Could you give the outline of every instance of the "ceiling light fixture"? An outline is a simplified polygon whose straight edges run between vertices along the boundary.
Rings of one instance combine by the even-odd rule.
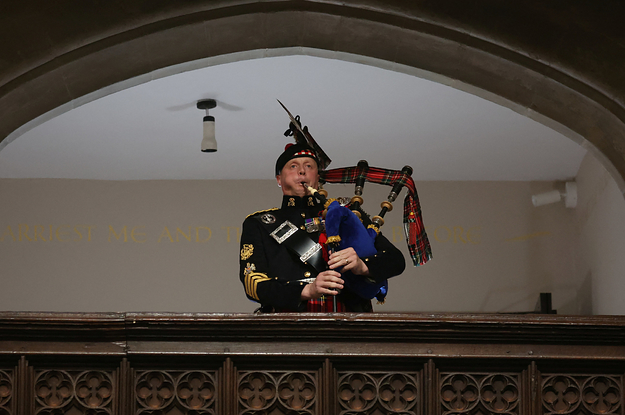
[[[217,145],[215,131],[215,118],[209,115],[209,109],[216,108],[216,101],[213,99],[207,99],[205,100],[201,100],[197,102],[197,108],[202,110],[206,110],[206,114],[203,118],[203,138],[201,144],[201,152],[217,152]]]
[[[575,208],[577,204],[577,187],[575,182],[565,182],[565,191],[566,192],[562,193],[558,190],[554,190],[549,192],[542,193],[532,196],[532,204],[536,207],[559,202],[564,196],[565,204],[566,208]]]

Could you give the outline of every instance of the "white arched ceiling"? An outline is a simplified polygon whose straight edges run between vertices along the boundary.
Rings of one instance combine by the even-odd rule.
[[[0,158],[0,178],[66,178],[122,180],[169,179],[255,179],[272,177],[274,160],[288,141],[282,134],[288,125],[288,118],[275,99],[279,99],[295,114],[299,114],[313,135],[333,160],[330,168],[356,164],[359,159],[367,159],[371,165],[398,169],[407,164],[413,166],[416,180],[567,180],[575,176],[586,150],[569,138],[583,142],[565,129],[555,126],[564,134],[526,117],[533,115],[500,100],[498,104],[463,90],[468,87],[457,82],[412,68],[360,56],[301,48],[287,50],[255,51],[215,57],[167,68],[111,86],[66,104],[31,122],[4,140]],[[210,113],[217,119],[218,153],[207,154],[199,151],[203,112],[195,108],[196,100],[215,97],[220,105]]]

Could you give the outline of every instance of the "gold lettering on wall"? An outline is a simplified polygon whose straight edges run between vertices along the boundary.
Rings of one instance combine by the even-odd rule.
[[[234,230],[236,237],[236,242],[239,242],[240,240],[240,228],[238,227],[232,227],[226,226],[220,228],[226,230],[227,238],[226,240],[229,244],[231,241],[231,230]]]
[[[547,236],[551,234],[551,232],[547,231],[543,231],[541,232],[537,232],[530,234],[517,237],[510,238],[505,240],[507,242],[514,242],[525,241],[534,238],[543,236]]]
[[[392,229],[392,241],[395,242],[403,241],[404,239],[404,232],[401,226],[393,226]]]
[[[221,226],[219,231],[213,235],[213,229],[207,226],[195,226],[191,225],[183,226],[162,226],[160,233],[154,226],[136,225],[108,225],[108,233],[98,232],[98,227],[94,225],[79,224],[73,225],[50,225],[21,223],[12,225],[0,226],[0,243],[20,242],[24,243],[37,242],[65,242],[84,243],[103,239],[111,243],[160,243],[164,242],[175,243],[207,243],[216,240],[220,243],[239,243],[242,229],[238,226]],[[468,227],[455,225],[442,225],[432,228],[428,228],[427,232],[431,243],[462,245],[481,244],[481,226]],[[395,243],[400,243],[405,241],[403,226],[394,226],[382,230]],[[550,232],[537,232],[532,234],[506,239],[506,241],[521,241],[541,236],[548,236]]]
[[[123,242],[128,242],[128,226],[125,224],[118,234],[112,225],[109,225],[108,243],[112,241],[112,237],[119,241],[123,237]],[[147,239],[143,238],[147,235],[143,232],[139,232],[139,229],[146,227],[144,226],[134,226],[130,232],[130,237],[133,242],[138,243],[145,243]]]
[[[71,234],[70,226],[68,225],[63,225],[56,228],[56,237],[58,241],[66,242],[71,240],[70,236]]]
[[[146,234],[142,232],[138,232],[137,230],[141,228],[143,228],[146,226],[135,226],[131,231],[131,238],[134,242],[139,243],[145,243],[147,239],[143,238],[144,239],[139,239],[139,237],[144,237],[147,235]]]
[[[443,226],[435,229],[434,234],[435,240],[438,242],[447,242],[449,241],[451,236],[451,232],[449,228],[445,226]]]
[[[179,242],[179,236],[181,235],[190,242],[191,242],[191,228],[189,225],[188,230],[188,234],[186,234],[179,228],[176,229],[176,242]]]
[[[103,239],[111,243],[119,242],[129,243],[147,243],[155,241],[154,236],[158,234],[145,225],[132,226],[128,225],[108,225],[108,233],[97,233],[98,226],[81,224],[71,225],[66,224],[60,225],[27,224],[22,223],[11,225],[0,225],[0,243],[19,242],[23,243],[38,242],[89,242]],[[198,226],[176,227],[175,236],[165,225],[155,242],[159,243],[163,241],[178,242],[207,243],[213,239],[212,229],[207,226]],[[233,235],[239,236],[239,227],[225,227],[225,232],[219,236],[230,241]]]
[[[75,242],[84,240],[88,242],[92,241],[92,230],[97,227],[94,225],[59,225],[61,226],[35,224],[31,226],[27,224],[18,224],[16,228],[17,230],[17,237],[11,225],[7,225],[0,237],[0,242],[12,240],[14,242],[53,242],[51,241],[67,242],[71,241]]]
[[[200,227],[196,227],[196,242],[200,243],[204,243],[209,241],[210,240],[212,236],[212,232],[210,228],[202,226],[198,226]],[[200,239],[200,234],[202,233],[207,235],[204,239]],[[207,232],[200,232],[200,230],[203,230]]]
[[[463,228],[459,226],[455,226],[454,229],[454,243],[456,243],[459,241],[462,243],[467,243],[467,242],[463,237]]]
[[[34,225],[34,240],[36,241],[40,239],[41,240],[45,242],[47,241],[43,235],[43,232],[45,228],[43,225]]]
[[[32,240],[28,235],[29,226],[26,224],[20,224],[18,225],[19,233],[19,241],[21,241],[24,239],[23,238],[29,241],[33,241]]]
[[[158,239],[157,243],[160,243],[163,237],[167,236],[170,242],[174,242],[174,241],[169,230],[167,226],[165,226],[161,234]]]
[[[455,226],[451,227],[445,226],[440,226],[435,228],[434,233],[433,231],[434,239],[438,242],[444,243],[465,244],[469,243],[472,244],[481,244],[481,227],[471,227],[466,230],[461,226]]]
[[[195,239],[193,239],[193,234],[192,227],[188,225],[186,233],[179,227],[176,228],[176,236],[175,241],[172,236],[171,232],[166,225],[158,238],[157,243],[161,243],[164,238],[168,239],[170,243],[179,242],[184,242],[184,240],[191,242],[193,241],[197,243],[205,243],[209,241],[212,237],[212,232],[211,228],[204,226],[199,226],[195,227]]]
[[[113,236],[118,240],[120,239],[123,234],[123,238],[124,236],[123,242],[127,242],[127,226],[124,226],[120,232],[119,236],[114,229],[112,225],[109,225],[109,232],[108,241],[111,242],[111,236]]]
[[[90,242],[91,240],[91,230],[96,228],[96,226],[86,225],[80,225],[78,226],[87,228],[87,241]]]
[[[475,244],[480,244],[481,240],[481,235],[480,230],[481,232],[481,227],[477,226],[479,227],[473,227],[468,229],[467,232],[467,239],[470,243]]]
[[[10,225],[9,224],[3,233],[0,237],[0,241],[4,241],[5,237],[10,236],[14,242],[15,240],[16,242],[16,238]]]
[[[461,226],[439,226],[433,229],[426,229],[431,243],[434,241],[441,243],[464,244],[481,244],[481,227],[477,226],[471,227],[465,230],[465,228]],[[392,241],[397,242],[404,241],[405,239],[403,227],[399,226],[392,226]]]

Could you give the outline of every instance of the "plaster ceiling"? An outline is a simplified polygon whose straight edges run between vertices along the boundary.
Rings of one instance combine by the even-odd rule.
[[[279,99],[295,114],[299,114],[317,141],[333,160],[330,168],[353,165],[365,158],[371,166],[399,169],[406,164],[414,167],[414,180],[565,180],[575,177],[586,150],[562,134],[510,109],[461,90],[400,71],[349,61],[302,55],[292,55],[241,60],[203,67],[151,80],[78,106],[36,126],[13,140],[0,151],[0,178],[54,178],[120,180],[178,179],[271,179],[276,157],[290,140],[283,136],[290,120],[275,99]],[[200,152],[203,112],[195,108],[196,101],[207,98],[217,99],[218,107],[209,113],[216,117],[217,153]]]

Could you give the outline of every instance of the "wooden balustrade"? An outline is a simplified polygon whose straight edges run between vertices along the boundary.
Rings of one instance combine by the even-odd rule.
[[[625,372],[625,316],[582,317],[545,315],[408,314],[195,314],[129,313],[84,314],[74,313],[4,313],[0,313],[0,415],[88,415],[272,414],[417,414],[421,415],[482,414],[624,414],[623,383]]]

